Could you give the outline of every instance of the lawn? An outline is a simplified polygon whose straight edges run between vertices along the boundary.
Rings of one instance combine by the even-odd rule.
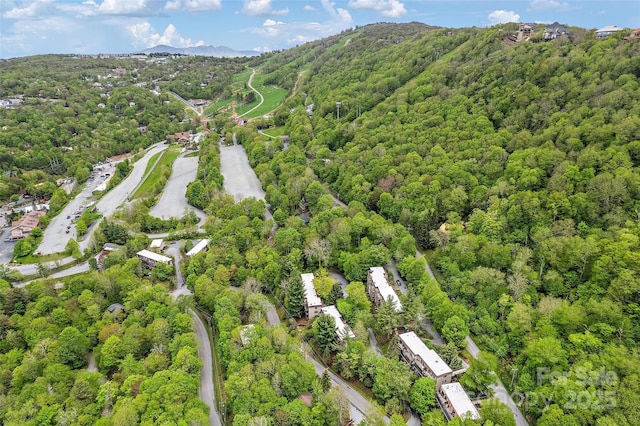
[[[283,126],[279,126],[281,127],[276,127],[262,130],[263,133],[267,135],[275,138],[276,137],[284,135],[285,127]]]
[[[254,77],[252,84],[255,89],[263,95],[264,101],[262,105],[246,116],[246,118],[255,118],[260,117],[276,109],[286,98],[289,92],[288,90],[271,85],[264,85],[265,76],[261,75],[257,72]],[[232,83],[233,93],[240,92],[244,94],[248,93],[250,90],[246,84],[248,81],[252,71],[250,69],[246,69],[233,77]],[[232,103],[238,100],[234,97],[221,100],[208,106],[205,111],[206,115],[211,115],[228,106]],[[235,109],[237,115],[242,116],[253,108],[258,105],[260,101],[260,97],[256,95],[256,100],[248,104],[238,103]]]
[[[162,191],[162,188],[157,188],[157,182],[162,180],[163,170],[169,169],[169,175],[173,163],[180,153],[180,148],[176,146],[168,149],[160,153],[162,156],[155,164],[155,155],[149,163],[151,165],[156,164],[152,171],[146,170],[148,174],[145,180],[136,191],[131,198],[142,198],[153,197]],[[166,180],[170,176],[166,176]]]

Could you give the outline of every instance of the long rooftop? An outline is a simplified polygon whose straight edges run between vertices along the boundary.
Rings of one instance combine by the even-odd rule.
[[[210,241],[209,239],[203,239],[197,243],[193,248],[186,253],[186,256],[193,256],[197,254],[207,247]]]
[[[379,291],[384,300],[386,301],[390,298],[394,301],[395,310],[398,312],[402,310],[402,306],[400,301],[395,291],[389,284],[387,280],[385,271],[383,267],[370,267],[370,275],[373,283]]]
[[[444,384],[440,387],[442,392],[446,396],[457,415],[461,418],[480,419],[480,414],[464,389],[458,382],[452,382],[454,383]]]
[[[317,294],[314,285],[313,286],[314,274],[312,273],[305,273],[300,275],[301,276],[305,292],[305,298],[308,306],[321,306],[322,302],[320,298]]]
[[[410,350],[417,356],[421,358],[431,371],[438,377],[445,374],[452,373],[452,369],[441,358],[435,351],[427,347],[421,339],[413,332],[408,332],[399,335],[399,336]]]
[[[346,335],[352,338],[356,337],[347,324],[345,324],[340,313],[337,309],[335,305],[330,305],[322,308],[322,313],[330,315],[334,318],[336,326],[336,331],[341,341]]]
[[[138,252],[137,251],[137,255],[143,257],[156,261],[156,262],[169,263],[173,260],[172,259],[166,256],[158,254],[154,252],[145,249]]]

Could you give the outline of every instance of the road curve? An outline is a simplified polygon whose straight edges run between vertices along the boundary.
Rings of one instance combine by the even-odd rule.
[[[250,77],[247,83],[248,87],[260,97],[260,102],[254,107],[248,111],[238,117],[242,117],[252,112],[259,107],[264,103],[264,99],[263,95],[252,86],[252,81],[255,74],[255,69],[253,69]]]
[[[210,409],[209,418],[210,425],[215,426],[223,426],[219,414],[216,409],[213,385],[212,355],[210,341],[205,327],[198,315],[191,309],[187,308],[188,312],[194,320],[194,330],[198,339],[198,358],[202,361],[203,365],[200,379],[199,398],[208,405]]]

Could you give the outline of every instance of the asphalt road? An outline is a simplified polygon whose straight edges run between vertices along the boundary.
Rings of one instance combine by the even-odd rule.
[[[333,385],[342,388],[342,389],[350,402],[350,412],[355,424],[359,423],[363,420],[365,415],[370,412],[372,407],[371,403],[336,374],[329,370],[308,354],[308,350],[304,349],[304,354],[306,359],[313,364],[318,376],[321,377],[326,369]],[[388,424],[390,420],[386,415],[383,420]]]
[[[221,146],[221,172],[224,178],[224,188],[226,192],[232,195],[238,200],[253,197],[257,199],[264,200],[265,194],[255,173],[248,162],[248,158],[242,145],[233,145],[231,146]]]
[[[131,193],[143,179],[147,164],[153,155],[164,150],[169,146],[162,142],[152,146],[141,159],[134,163],[133,169],[127,178],[114,188],[98,201],[97,206],[97,210],[105,217],[109,217],[113,215],[118,208],[131,194]]]
[[[64,252],[67,242],[72,238],[77,239],[76,229],[72,221],[77,212],[82,212],[82,206],[91,201],[93,191],[102,183],[106,181],[107,177],[99,177],[106,173],[113,175],[115,168],[114,163],[102,165],[103,171],[96,171],[96,176],[94,180],[86,183],[81,192],[73,199],[69,202],[59,214],[52,218],[50,223],[44,231],[42,240],[35,253],[47,254]],[[69,233],[66,232],[69,225]]]
[[[194,330],[197,336],[198,342],[198,358],[203,362],[203,367],[201,372],[199,394],[199,398],[209,406],[210,410],[209,417],[210,425],[215,426],[222,426],[219,414],[216,409],[213,385],[212,357],[211,348],[208,335],[204,325],[198,316],[190,309],[188,309],[189,314],[191,315],[194,321]]]
[[[186,196],[186,189],[188,184],[195,180],[197,173],[198,163],[199,157],[185,157],[184,154],[175,160],[170,177],[157,204],[151,210],[149,215],[164,219],[168,219],[172,217],[180,218],[184,216],[185,210],[189,209],[192,210],[202,219],[206,216],[202,211],[188,204]]]

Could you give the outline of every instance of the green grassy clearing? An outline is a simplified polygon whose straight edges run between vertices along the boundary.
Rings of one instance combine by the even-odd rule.
[[[152,156],[147,164],[143,177],[149,173],[151,169],[154,165],[160,155],[164,154],[164,151],[162,151],[157,153]]]
[[[269,129],[264,129],[262,132],[270,136],[275,137],[281,136],[285,134],[285,129],[282,125],[281,127],[277,127]]]

